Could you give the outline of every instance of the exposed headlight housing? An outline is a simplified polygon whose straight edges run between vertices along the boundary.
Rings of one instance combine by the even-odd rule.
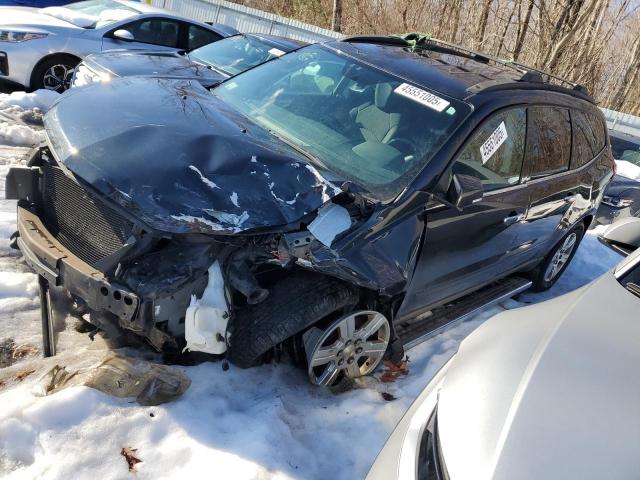
[[[604,195],[602,201],[602,203],[615,208],[623,208],[631,206],[633,204],[633,200],[629,199],[625,199],[620,197],[614,196]]]
[[[0,30],[0,42],[11,42],[15,43],[44,38],[49,35],[45,33],[27,32],[10,31],[6,30]]]

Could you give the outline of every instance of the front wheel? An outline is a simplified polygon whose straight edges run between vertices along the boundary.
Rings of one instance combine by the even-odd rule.
[[[573,258],[584,235],[585,229],[583,223],[573,227],[554,247],[544,260],[534,271],[532,277],[532,290],[538,292],[547,290],[552,287],[564,272]]]
[[[35,69],[31,86],[33,90],[44,89],[55,91],[61,93],[70,88],[75,68],[79,62],[77,58],[66,55],[60,55],[44,61]]]
[[[313,327],[303,334],[303,339],[307,360],[309,378],[313,384],[328,387],[333,387],[345,380],[350,380],[370,374],[380,364],[387,349],[391,335],[391,328],[389,322],[385,316],[378,312],[372,311],[356,311],[343,316],[324,329]]]

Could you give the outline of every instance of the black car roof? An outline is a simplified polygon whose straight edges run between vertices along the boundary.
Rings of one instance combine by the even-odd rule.
[[[451,97],[463,99],[482,92],[517,88],[555,91],[569,94],[594,103],[584,88],[560,78],[532,68],[472,51],[438,40],[428,38],[421,43],[416,44],[395,36],[381,37],[350,37],[337,41],[326,42],[328,46],[401,77],[410,82],[426,86]]]
[[[254,37],[259,39],[276,47],[288,52],[302,47],[308,45],[308,43],[300,40],[297,40],[280,36],[257,33],[250,33],[246,34],[241,34],[247,37]]]

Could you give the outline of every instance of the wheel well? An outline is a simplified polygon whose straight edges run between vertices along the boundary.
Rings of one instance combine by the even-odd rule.
[[[54,53],[45,56],[39,60],[33,68],[30,79],[29,86],[31,88],[34,82],[35,76],[41,66],[47,61],[58,58],[70,58],[78,63],[82,60],[75,55],[66,53]]]

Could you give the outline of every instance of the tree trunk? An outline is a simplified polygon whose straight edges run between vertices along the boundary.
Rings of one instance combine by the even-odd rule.
[[[475,38],[475,46],[481,45],[484,41],[490,8],[493,0],[484,0],[484,3],[478,27],[476,31]]]
[[[523,25],[522,25],[518,36],[517,36],[513,55],[514,61],[517,61],[521,53],[525,38],[527,34],[535,1],[536,0],[529,0],[529,2]]]
[[[620,84],[613,99],[611,108],[615,110],[620,110],[623,106],[633,85],[634,81],[637,77],[640,66],[640,34],[635,40],[633,44],[632,50],[627,67]]]
[[[341,32],[342,12],[342,0],[334,0],[333,7],[332,20],[331,27],[332,31]]]

